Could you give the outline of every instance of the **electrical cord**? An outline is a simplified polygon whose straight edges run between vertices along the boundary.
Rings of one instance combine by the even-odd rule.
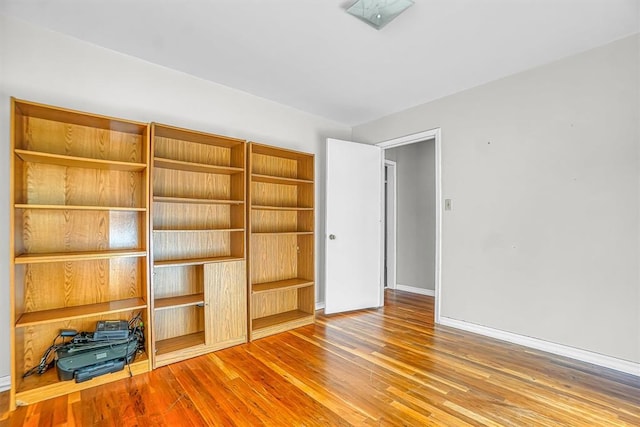
[[[137,342],[136,349],[134,354],[131,358],[126,355],[125,358],[125,363],[127,367],[129,373],[129,377],[133,376],[130,364],[134,359],[136,354],[144,351],[144,325],[142,321],[141,312],[138,312],[129,322],[129,338],[134,337]]]
[[[34,374],[37,373],[41,375],[45,372],[55,364],[55,352],[60,348],[61,348],[68,343],[65,343],[63,337],[63,343],[57,345],[56,342],[61,336],[59,333],[54,339],[52,344],[44,353],[38,365],[36,365],[27,371],[22,377],[25,378]],[[48,359],[52,356],[50,360]]]

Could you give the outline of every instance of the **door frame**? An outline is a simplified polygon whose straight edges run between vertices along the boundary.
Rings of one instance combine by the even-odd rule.
[[[435,181],[436,187],[435,191],[436,197],[435,205],[436,205],[435,256],[435,293],[434,316],[434,322],[439,324],[441,317],[441,289],[442,285],[441,281],[442,261],[442,172],[441,149],[441,131],[439,127],[434,129],[428,130],[384,141],[376,144],[376,145],[384,150],[410,144],[433,140],[435,145]],[[383,292],[384,290],[384,281],[381,279],[381,286]],[[383,239],[387,239],[383,232]],[[384,242],[381,251],[384,251]],[[380,186],[385,186],[383,181]]]
[[[388,289],[396,289],[397,283],[397,197],[397,163],[392,160],[384,159],[384,163],[387,173],[387,179],[384,196],[385,208],[383,217],[383,221],[385,225],[385,232],[383,238],[383,247],[386,251],[384,258],[383,269],[386,265],[386,283]],[[389,194],[392,198],[391,205],[393,209],[393,214],[388,222],[387,214],[389,205]],[[390,239],[386,238],[390,235]]]

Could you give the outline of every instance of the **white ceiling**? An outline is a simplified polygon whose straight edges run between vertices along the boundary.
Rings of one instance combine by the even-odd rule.
[[[349,125],[362,123],[576,53],[640,31],[640,0],[415,0],[415,4],[379,32],[344,11],[354,0],[0,0],[0,12],[111,49],[250,93]]]

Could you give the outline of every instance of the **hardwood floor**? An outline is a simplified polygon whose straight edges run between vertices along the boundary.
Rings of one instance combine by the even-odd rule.
[[[447,426],[472,425],[503,426],[640,426],[640,378],[444,327],[433,327],[433,298],[408,293],[387,291],[385,308],[331,316],[319,315],[316,324],[161,368],[150,373],[18,409],[14,413],[0,417],[2,426],[91,426],[177,426],[181,425],[300,426],[386,425]]]

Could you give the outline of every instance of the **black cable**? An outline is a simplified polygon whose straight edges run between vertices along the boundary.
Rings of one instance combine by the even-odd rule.
[[[64,338],[62,344],[56,344],[56,342],[61,336],[59,333],[54,339],[52,344],[44,353],[38,365],[35,366],[28,370],[22,377],[25,378],[36,373],[40,375],[44,374],[47,370],[53,366],[55,362],[55,353],[57,350],[65,345]],[[54,354],[54,356],[49,362],[48,360],[50,355]]]

